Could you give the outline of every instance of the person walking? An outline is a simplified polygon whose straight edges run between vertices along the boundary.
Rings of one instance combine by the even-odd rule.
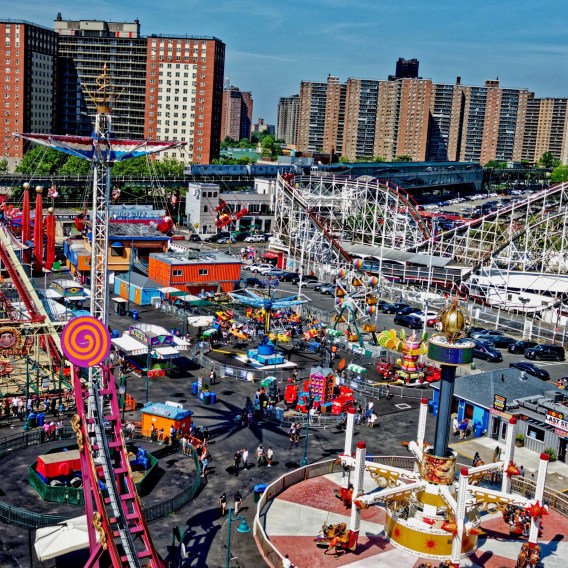
[[[224,516],[226,512],[227,501],[227,497],[225,492],[223,492],[219,498],[219,503],[221,510],[221,515]]]
[[[454,417],[452,422],[453,430],[453,435],[455,436],[459,435],[460,431],[460,425],[456,415]]]
[[[204,452],[201,458],[202,468],[202,472],[201,477],[204,478],[206,477],[208,464],[207,454],[208,453]]]
[[[241,462],[241,452],[239,451],[237,451],[234,456],[234,463],[233,470],[235,475],[238,475],[240,460]]]
[[[259,467],[263,465],[264,465],[265,457],[264,449],[262,445],[262,444],[257,448],[256,452],[257,466]]]
[[[273,452],[272,448],[270,447],[269,447],[266,454],[267,466],[270,467],[272,466]]]
[[[234,511],[235,515],[238,514],[239,509],[242,505],[242,497],[238,489],[234,495]]]
[[[247,450],[246,448],[241,451],[241,457],[243,464],[243,469],[246,470],[248,469],[248,458],[249,454],[248,449]]]

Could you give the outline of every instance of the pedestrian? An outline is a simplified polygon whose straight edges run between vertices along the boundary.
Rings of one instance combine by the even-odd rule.
[[[226,511],[227,501],[227,497],[225,492],[223,492],[219,498],[219,503],[221,510],[221,515],[224,516]]]
[[[257,466],[259,467],[263,465],[264,465],[265,457],[264,449],[262,445],[262,444],[257,448],[256,452]]]
[[[293,444],[295,441],[295,423],[291,423],[289,430],[289,436],[290,442],[289,449],[291,449]]]
[[[266,454],[267,466],[270,467],[272,466],[273,452],[272,448],[270,447],[269,447]]]
[[[290,560],[288,554],[286,554],[282,561],[282,568],[295,568],[295,567]]]
[[[454,417],[452,422],[453,430],[453,435],[456,436],[458,435],[460,431],[459,427],[460,425],[456,415]]]
[[[201,477],[205,477],[207,473],[208,461],[206,452],[204,452],[201,457],[202,469]]]
[[[377,423],[378,418],[377,414],[373,411],[372,410],[371,415],[369,420],[370,424],[369,424],[371,428],[374,428],[376,421]]]
[[[524,467],[521,464],[520,469],[520,477],[524,477],[525,475]]]
[[[238,489],[234,495],[234,509],[235,515],[239,513],[238,512],[242,504],[242,497]]]
[[[467,418],[465,418],[460,422],[459,427],[460,435],[460,439],[465,439],[467,435],[467,432],[469,425]]]
[[[481,458],[478,452],[476,452],[473,458],[472,463],[473,466],[476,467]]]
[[[248,458],[249,454],[248,449],[247,450],[246,448],[241,451],[241,457],[243,464],[243,469],[246,470],[247,470],[248,466]]]
[[[237,451],[234,456],[234,463],[233,470],[236,476],[237,475],[238,475],[239,466],[241,459],[241,452],[239,451]]]

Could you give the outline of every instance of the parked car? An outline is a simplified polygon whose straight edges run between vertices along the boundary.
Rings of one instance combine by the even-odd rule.
[[[302,286],[307,289],[315,289],[316,285],[320,287],[325,284],[316,279],[315,280],[311,278],[309,279],[305,278],[307,279],[303,280]]]
[[[250,266],[250,271],[253,272],[257,273],[261,273],[261,274],[270,270],[274,269],[274,265],[268,263],[264,263],[262,264],[258,264],[254,265],[254,264]]]
[[[419,329],[423,327],[423,322],[419,319],[414,316],[414,314],[397,314],[394,318],[394,325],[402,325],[408,327],[412,329]]]
[[[527,348],[532,348],[538,345],[538,343],[533,341],[527,340],[520,340],[508,346],[508,352],[515,354],[523,354]]]
[[[330,283],[326,282],[321,282],[321,281],[317,283],[319,284],[314,285],[313,289],[316,291],[320,292],[322,287],[330,285]]]
[[[379,299],[376,308],[377,306],[377,310],[382,311],[383,311],[384,307],[389,304],[385,300]]]
[[[525,357],[529,359],[540,360],[548,360],[565,361],[565,351],[562,346],[550,344],[539,344],[534,347],[526,349],[524,353]]]
[[[435,320],[437,316],[437,312],[433,311],[429,311],[425,313],[423,312],[425,311],[418,311],[412,314],[423,322],[426,320],[426,322],[433,319],[435,322]]]
[[[189,237],[188,240],[194,242],[201,242],[202,239],[201,239],[200,235],[196,233],[192,233]]]
[[[319,282],[318,278],[316,276],[312,275],[304,275],[303,277],[303,281],[304,283],[311,282]]]
[[[264,236],[263,235],[253,234],[255,235],[250,235],[245,238],[244,241],[248,243],[252,243],[265,242]]]
[[[254,277],[249,277],[241,280],[237,282],[236,289],[252,288],[264,288],[266,287],[263,281],[258,278]]]
[[[272,233],[265,233],[261,236],[263,236],[265,242],[268,242],[270,238],[274,237],[274,234]]]
[[[491,342],[498,348],[508,348],[509,345],[516,343],[516,339],[506,336],[502,335],[486,334],[481,334],[477,336],[477,339],[483,339],[487,340]]]
[[[250,232],[242,232],[235,235],[234,236],[234,237],[237,242],[241,242],[246,240],[251,234]]]
[[[515,368],[525,372],[542,380],[546,381],[550,379],[550,374],[546,370],[539,367],[531,363],[523,361],[516,362],[510,363],[509,367]]]
[[[284,271],[281,270],[276,268],[271,269],[260,273],[265,277],[270,278],[275,279],[273,278],[279,279],[284,275]]]
[[[429,317],[426,322],[428,327],[434,327],[434,324],[435,326],[437,320],[437,316],[435,317]]]
[[[502,362],[503,358],[502,354],[498,351],[492,343],[487,341],[481,340],[475,340],[474,343],[473,353],[473,357],[483,359],[489,362]]]
[[[407,307],[409,307],[409,305],[405,303],[391,303],[384,306],[382,311],[387,314],[393,314]]]
[[[280,280],[286,282],[290,282],[294,284],[295,284],[299,283],[300,277],[297,273],[286,271],[284,271],[282,277],[281,275]]]
[[[419,308],[411,307],[406,307],[396,312],[396,315],[406,315],[413,314],[421,311],[420,310]]]
[[[233,237],[221,237],[215,242],[220,245],[223,244],[229,244],[234,243],[236,242]]]
[[[213,234],[205,238],[205,242],[218,242],[219,239],[229,237],[231,236],[230,233],[225,231],[226,232],[220,232],[216,234]]]
[[[486,329],[479,331],[470,332],[470,337],[474,339],[478,338],[481,335],[485,336],[484,339],[488,339],[491,340],[490,338],[494,336],[503,336],[503,332],[499,330],[484,330]]]
[[[484,332],[488,331],[487,329],[479,326],[471,326],[468,331],[467,335],[470,337],[472,337],[473,333],[480,332]]]
[[[322,286],[321,286],[319,291],[324,295],[335,295],[336,288],[335,284],[327,284]]]

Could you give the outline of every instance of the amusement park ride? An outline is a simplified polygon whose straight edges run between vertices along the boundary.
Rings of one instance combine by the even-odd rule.
[[[90,95],[96,107],[95,128],[91,137],[32,134],[19,134],[26,140],[54,148],[60,151],[91,162],[93,170],[91,285],[91,316],[73,318],[65,328],[61,337],[62,349],[73,366],[74,386],[78,412],[70,422],[76,434],[85,493],[85,506],[89,527],[90,557],[86,566],[111,565],[115,567],[162,567],[163,563],[153,545],[142,513],[140,501],[133,482],[123,434],[115,380],[108,366],[108,359],[111,343],[107,325],[108,303],[108,276],[107,272],[109,205],[111,190],[110,168],[113,163],[178,147],[184,143],[175,142],[116,139],[112,133],[111,105],[117,98],[105,69],[97,81],[99,88]],[[89,374],[86,386],[81,381],[81,368],[88,368]],[[171,229],[170,223],[164,218],[164,228]],[[37,240],[35,244],[36,256],[40,250]],[[100,488],[101,482],[106,487],[105,495]]]
[[[459,567],[461,560],[477,550],[479,535],[483,534],[481,512],[501,510],[506,516],[509,505],[525,513],[530,520],[528,539],[520,551],[518,566],[537,566],[540,561],[539,530],[542,516],[547,514],[543,502],[544,486],[549,456],[541,453],[534,500],[511,492],[511,477],[520,473],[514,461],[516,418],[510,418],[507,430],[506,447],[503,459],[491,464],[476,464],[473,468],[462,467],[457,482],[455,473],[457,453],[447,447],[456,367],[471,362],[473,344],[464,337],[469,324],[467,312],[455,302],[446,307],[439,315],[438,331],[430,339],[428,350],[429,358],[439,362],[442,368],[442,379],[440,393],[440,409],[437,420],[434,447],[424,441],[427,412],[427,400],[423,399],[420,407],[417,439],[407,445],[415,460],[414,472],[366,460],[366,442],[360,441],[353,453],[353,440],[355,412],[352,408],[348,413],[344,451],[338,458],[343,467],[341,498],[351,511],[350,526],[325,526],[315,543],[340,551],[356,550],[362,510],[382,502],[386,513],[385,534],[394,546],[418,557],[452,561],[451,566]],[[484,476],[493,473],[502,475],[501,490],[490,489],[481,485]],[[369,472],[381,490],[377,492],[363,486],[365,469]]]

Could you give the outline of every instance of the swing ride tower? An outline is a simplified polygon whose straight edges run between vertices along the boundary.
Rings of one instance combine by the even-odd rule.
[[[109,204],[111,184],[111,167],[116,162],[182,146],[182,142],[176,142],[117,139],[113,137],[111,106],[119,95],[114,90],[105,67],[102,74],[97,80],[97,89],[89,94],[96,107],[94,130],[91,137],[64,136],[37,134],[20,134],[22,138],[89,161],[93,169],[93,189],[91,227],[91,316],[75,318],[68,323],[62,334],[62,349],[74,366],[74,386],[78,412],[71,421],[81,456],[81,465],[85,494],[85,507],[89,524],[90,559],[85,566],[98,567],[106,552],[105,565],[134,568],[142,567],[161,568],[163,563],[152,543],[132,477],[121,423],[116,384],[108,363],[110,340],[107,324],[108,304],[108,250]],[[88,368],[88,379],[85,391],[81,378],[80,368]],[[100,488],[102,483],[107,490],[104,495]]]

